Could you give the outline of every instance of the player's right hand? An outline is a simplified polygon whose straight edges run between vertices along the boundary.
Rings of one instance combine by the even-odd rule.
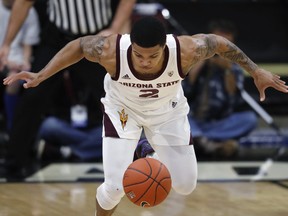
[[[37,86],[40,84],[39,75],[38,73],[35,73],[24,71],[21,72],[16,74],[13,74],[9,76],[2,80],[4,85],[9,85],[19,80],[23,80],[26,82],[23,85],[24,88],[36,87]]]

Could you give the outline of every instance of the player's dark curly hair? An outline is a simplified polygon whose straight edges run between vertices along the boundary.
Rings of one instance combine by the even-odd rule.
[[[166,43],[166,31],[164,26],[162,22],[156,18],[154,17],[148,16],[140,19],[135,22],[132,28],[130,35],[131,43],[135,43],[139,46],[146,48],[152,47],[158,45],[159,45],[163,47]]]

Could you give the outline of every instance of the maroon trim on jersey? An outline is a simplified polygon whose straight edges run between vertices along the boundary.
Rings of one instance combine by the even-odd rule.
[[[161,70],[155,74],[146,74],[148,75],[141,74],[134,69],[131,56],[132,54],[132,46],[130,45],[127,52],[128,65],[132,73],[137,79],[146,81],[153,80],[161,76],[166,68],[167,66],[169,55],[169,50],[167,46],[166,45],[164,51],[164,55],[165,55],[163,64]]]
[[[104,112],[103,113],[103,122],[105,133],[105,137],[109,137],[120,138],[113,124],[108,115]]]
[[[122,36],[123,35],[118,34],[117,36],[116,43],[116,72],[115,77],[110,77],[113,79],[111,80],[117,81],[119,79],[120,73],[120,40]]]
[[[178,39],[176,35],[173,35],[174,38],[176,43],[177,62],[177,66],[179,74],[180,77],[184,79],[186,77],[183,72],[182,70],[181,63],[181,57],[180,44]]]

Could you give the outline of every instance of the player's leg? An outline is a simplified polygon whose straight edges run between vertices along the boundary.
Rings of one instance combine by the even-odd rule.
[[[98,202],[97,197],[96,200],[96,207],[95,216],[111,216],[114,212],[117,207],[117,204],[113,209],[109,210],[106,210],[101,207]]]
[[[97,201],[96,205],[97,209],[97,216],[102,216],[111,215],[115,209],[115,208],[125,194],[122,183],[124,173],[133,160],[135,149],[142,132],[141,122],[139,123],[134,119],[138,119],[138,115],[136,114],[130,109],[117,102],[110,99],[103,98],[101,101],[104,106],[103,133],[102,155],[103,159],[104,177],[104,183],[98,187],[96,197]]]
[[[119,138],[103,137],[103,157],[104,179],[105,177],[104,183],[99,186],[97,190],[96,201],[97,212],[97,216],[107,216],[112,214],[115,208],[120,201],[124,194],[122,183],[123,176],[125,171],[130,164],[133,160],[134,153],[138,140],[121,139]]]
[[[196,186],[197,174],[197,166],[196,157],[194,151],[194,145],[184,146],[172,146],[171,149],[173,150],[168,150],[169,147],[165,146],[159,146],[157,145],[151,146],[146,139],[145,139],[138,143],[137,148],[141,153],[137,154],[138,158],[149,157],[160,160],[165,164],[166,164],[172,176],[173,188],[180,193],[184,193],[180,191],[191,193]],[[191,177],[182,177],[181,173],[183,173],[189,175]],[[183,163],[184,165],[179,168],[178,165]],[[188,182],[184,183],[185,178]],[[172,163],[172,169],[170,165],[170,163]],[[178,176],[179,177],[181,181],[178,180]],[[175,175],[173,174],[175,169]],[[192,188],[189,190],[190,186]]]
[[[189,194],[195,189],[197,180],[197,163],[191,136],[189,122],[187,116],[187,112],[186,108],[179,107],[179,109],[168,113],[161,116],[164,120],[161,124],[154,124],[144,128],[146,137],[158,156],[160,161],[164,163],[170,171],[172,179],[172,186],[178,193],[183,194]],[[153,118],[152,120],[158,121],[158,119]]]
[[[193,145],[177,146],[165,146],[155,145],[153,146],[161,162],[165,164],[170,172],[172,180],[172,186],[175,191],[181,194],[186,195],[190,194],[195,189],[197,182],[197,163]]]

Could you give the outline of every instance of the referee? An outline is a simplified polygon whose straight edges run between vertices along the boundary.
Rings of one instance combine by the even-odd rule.
[[[36,1],[35,8],[39,7],[47,3],[44,8],[47,13],[42,17],[43,13],[39,13],[41,21],[43,25],[42,32],[42,40],[39,46],[36,47],[32,70],[36,72],[43,68],[58,51],[69,42],[74,39],[81,36],[100,33],[104,35],[108,35],[112,33],[123,33],[122,29],[129,20],[136,0],[50,0],[46,1],[40,0],[16,0],[12,10],[8,30],[4,41],[0,50],[0,68],[2,67],[9,51],[10,44],[26,18],[28,11]],[[36,136],[44,114],[46,113],[52,98],[59,88],[62,77],[60,74],[48,80],[36,89],[30,89],[23,91],[20,101],[16,108],[14,119],[11,130],[9,134],[10,139],[7,145],[6,168],[6,177],[18,178],[20,179],[30,174],[30,168],[33,161],[32,151]],[[98,102],[100,108],[100,99],[103,95],[104,91],[103,86],[103,81],[106,71],[102,66],[83,60],[69,68],[71,76],[75,76],[78,84],[93,89],[93,99]],[[99,107],[95,120],[101,125],[102,117],[102,112]]]

